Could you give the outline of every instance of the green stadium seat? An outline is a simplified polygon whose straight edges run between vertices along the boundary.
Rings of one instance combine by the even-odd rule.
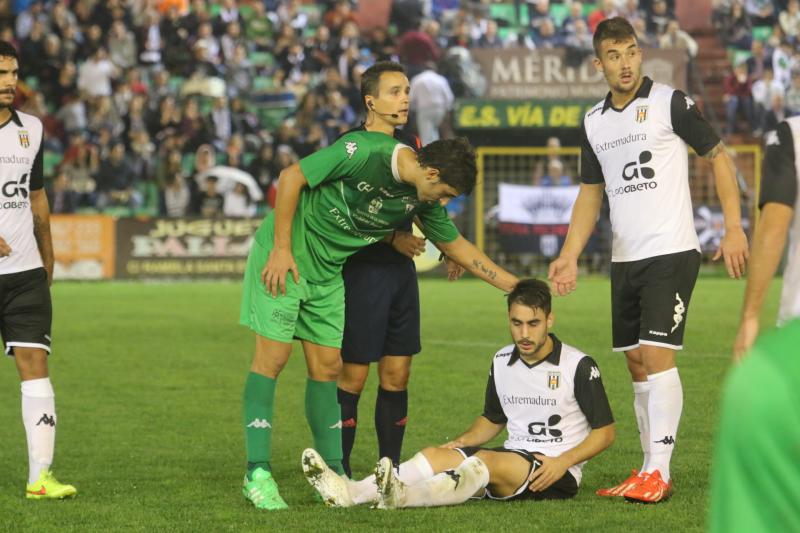
[[[561,27],[564,20],[568,17],[569,13],[569,8],[567,4],[551,4],[550,7],[549,12],[557,28]]]
[[[253,51],[247,56],[251,62],[255,67],[268,68],[273,66],[275,61],[273,54],[267,52]]]
[[[62,159],[62,155],[58,153],[46,150],[45,149],[43,156],[43,172],[45,177],[53,177],[55,174],[56,167],[61,163]]]
[[[191,177],[193,174],[196,155],[193,153],[187,153],[189,154],[184,154],[181,163],[181,169],[185,177]]]
[[[518,25],[516,10],[514,4],[496,3],[489,4],[489,13],[490,17],[498,22],[500,26],[507,27],[514,27]]]
[[[181,88],[185,81],[185,78],[180,76],[171,76],[168,81],[169,88],[175,93],[179,92]]]
[[[758,40],[765,41],[772,35],[772,27],[768,26],[755,26],[752,30],[752,36],[754,40]]]

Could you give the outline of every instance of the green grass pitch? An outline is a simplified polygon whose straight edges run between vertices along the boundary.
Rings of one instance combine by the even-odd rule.
[[[601,368],[617,423],[617,443],[586,466],[580,494],[574,501],[534,503],[472,502],[459,507],[385,512],[367,509],[331,510],[316,503],[299,467],[300,452],[312,442],[303,414],[304,361],[297,348],[278,384],[273,467],[290,511],[271,514],[254,510],[242,497],[240,489],[245,459],[239,402],[254,343],[251,333],[237,325],[240,286],[235,283],[157,284],[100,283],[96,284],[62,283],[54,286],[54,353],[51,363],[59,419],[55,471],[62,480],[76,484],[80,492],[74,501],[34,502],[22,498],[27,470],[25,439],[20,417],[18,380],[12,360],[4,361],[0,374],[0,530],[19,531],[328,531],[408,529],[431,531],[529,531],[538,530],[647,531],[697,531],[705,526],[712,445],[720,388],[727,370],[744,284],[721,278],[700,278],[689,310],[685,350],[678,357],[686,400],[672,468],[677,492],[669,504],[642,507],[593,496],[594,488],[615,483],[640,464],[640,451],[632,411],[632,391],[623,358],[610,352],[610,304],[607,278],[581,279],[577,293],[554,301],[555,332],[565,341],[594,356]],[[427,278],[421,281],[424,350],[414,361],[410,386],[410,413],[404,448],[405,459],[423,446],[441,444],[464,430],[481,409],[486,376],[493,351],[510,341],[502,293],[473,279],[451,283]],[[377,458],[372,415],[377,382],[373,373],[360,404],[360,425],[353,462],[355,475],[367,474]],[[774,322],[778,290],[773,286],[762,324]]]

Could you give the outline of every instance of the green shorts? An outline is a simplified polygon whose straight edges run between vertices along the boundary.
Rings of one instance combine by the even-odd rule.
[[[240,311],[240,324],[248,327],[259,335],[280,342],[290,343],[294,339],[305,340],[319,345],[340,348],[342,341],[344,322],[344,286],[341,277],[325,284],[316,284],[301,277],[299,283],[295,283],[291,272],[287,274],[285,295],[272,296],[261,281],[261,273],[266,262],[270,251],[254,241],[249,254],[244,279],[243,293]]]

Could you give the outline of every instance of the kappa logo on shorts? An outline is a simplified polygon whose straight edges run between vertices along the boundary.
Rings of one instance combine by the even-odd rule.
[[[674,316],[673,314],[674,325],[671,330],[671,333],[675,331],[679,326],[683,320],[683,316],[685,312],[685,305],[677,291],[675,295],[677,303],[674,308]]]

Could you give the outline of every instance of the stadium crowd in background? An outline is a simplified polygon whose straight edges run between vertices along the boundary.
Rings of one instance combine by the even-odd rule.
[[[267,195],[280,170],[329,143],[362,120],[364,110],[359,98],[360,76],[374,61],[393,58],[404,63],[412,77],[423,71],[443,96],[430,98],[452,107],[452,96],[463,96],[469,85],[459,79],[459,56],[453,48],[571,48],[591,52],[591,31],[606,17],[621,14],[632,20],[643,43],[653,46],[685,48],[693,56],[698,45],[679,27],[671,12],[671,3],[661,0],[639,4],[637,0],[599,0],[597,5],[580,3],[516,2],[516,10],[527,9],[527,23],[516,28],[492,16],[490,2],[398,0],[394,2],[390,27],[364,31],[355,21],[356,2],[348,0],[308,3],[297,0],[0,0],[0,38],[12,42],[24,59],[15,106],[41,118],[45,126],[45,169],[48,191],[55,213],[92,212],[159,214],[170,216],[251,214],[254,210],[246,190],[217,187],[215,180],[205,180],[202,189],[194,176],[215,165],[235,166],[252,174]],[[434,139],[437,124],[446,132],[450,117],[422,115],[421,132]],[[426,101],[416,101],[412,92],[412,107],[426,108]],[[442,73],[451,88],[442,87]]]

